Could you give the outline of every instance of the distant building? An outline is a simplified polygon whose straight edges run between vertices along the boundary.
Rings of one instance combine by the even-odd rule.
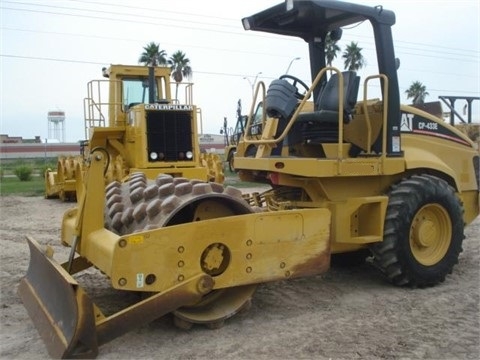
[[[0,143],[8,144],[8,143],[12,144],[25,143],[42,143],[41,137],[36,135],[34,139],[23,139],[23,137],[10,137],[9,135],[5,134],[0,134]]]
[[[208,134],[203,134],[199,135],[199,145],[202,152],[211,152],[221,154],[223,154],[225,146],[224,143],[224,136],[222,135]]]
[[[443,119],[444,118],[444,114],[441,103],[440,101],[435,101],[431,102],[427,102],[419,104],[414,104],[410,105],[412,106],[419,109],[431,114],[435,116]]]
[[[56,157],[62,155],[80,155],[80,142],[72,143],[66,143],[60,142],[56,139],[45,139],[44,143],[39,135],[32,139],[24,139],[21,137],[11,137],[4,134],[0,134],[0,159],[30,158],[49,157]],[[209,134],[201,134],[199,137],[199,145],[202,152],[223,154],[225,146],[223,140],[223,135]]]

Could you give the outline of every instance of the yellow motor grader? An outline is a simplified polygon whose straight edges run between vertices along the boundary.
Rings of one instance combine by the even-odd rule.
[[[223,126],[220,131],[225,137],[225,148],[224,152],[230,172],[235,172],[234,161],[234,157],[236,150],[238,144],[245,131],[245,127],[247,123],[248,115],[242,115],[242,110],[241,101],[239,98],[237,105],[237,119],[234,128],[229,128],[227,122],[227,118],[224,118]],[[262,102],[258,102],[253,118],[250,129],[247,130],[250,135],[259,137],[262,133],[263,109]]]
[[[19,293],[52,357],[95,357],[100,345],[132,329],[169,313],[173,314],[176,325],[188,329],[193,323],[215,328],[248,306],[258,284],[322,273],[329,269],[332,254],[355,254],[371,251],[372,260],[391,282],[399,286],[428,287],[443,281],[457,263],[464,236],[464,227],[479,214],[479,153],[469,138],[441,119],[414,108],[401,105],[391,29],[395,22],[395,14],[387,9],[329,0],[287,1],[243,19],[244,29],[303,38],[309,47],[312,86],[288,74],[272,81],[267,90],[261,82],[255,92],[265,98],[264,109],[265,122],[260,139],[246,134],[238,144],[235,163],[241,179],[271,184],[272,190],[244,198],[239,190],[214,183],[163,174],[150,181],[144,171],[130,173],[128,181],[114,181],[106,187],[102,186],[110,155],[103,147],[111,138],[92,144],[86,164],[85,178],[77,192],[78,204],[63,215],[61,242],[70,248],[70,255],[62,265],[54,259],[51,249],[44,249],[32,238],[28,238],[31,255],[29,270],[19,286]],[[359,100],[360,79],[357,74],[327,67],[325,59],[325,37],[339,38],[342,30],[360,22],[371,24],[378,62],[378,72],[365,78]],[[114,289],[146,294],[141,300],[111,315],[102,311],[80,285],[77,274],[92,267],[108,278]],[[371,81],[379,83],[381,98],[369,97]],[[308,98],[315,104],[312,112],[304,110]],[[156,109],[161,105],[141,105],[140,109]],[[126,121],[137,121],[136,111]]]
[[[192,103],[193,95],[193,83],[174,84],[185,91],[181,99],[175,99],[171,97],[170,67],[160,67],[112,65],[103,69],[103,76],[108,79],[90,81],[87,85],[87,96],[84,100],[85,128],[85,140],[81,145],[81,152],[78,156],[59,157],[56,171],[47,170],[45,176],[45,194],[46,198],[59,197],[63,200],[76,198],[77,187],[81,182],[92,149],[100,149],[108,154],[109,161],[105,170],[105,180],[106,184],[116,180],[120,181],[131,172],[142,171],[152,180],[160,173],[170,174],[175,177],[184,177],[210,181],[223,182],[224,176],[220,158],[214,154],[201,154],[199,144],[197,126],[197,114],[200,110]]]
[[[245,132],[246,132],[249,137],[255,139],[260,139],[262,134],[262,130],[265,124],[266,118],[264,114],[263,104],[265,100],[265,93],[263,90],[262,100],[257,103],[254,102],[249,115],[243,115],[241,113],[241,101],[239,100],[237,104],[237,120],[234,128],[228,128],[226,117],[224,120],[223,128],[219,131],[225,135],[225,144],[226,144],[224,152],[230,172],[236,172],[234,164],[234,160],[237,147]],[[306,101],[302,109],[302,112],[309,112],[313,111],[313,101]],[[265,83],[261,83],[254,96],[255,100],[259,95],[259,90],[266,88],[265,87]],[[253,156],[255,152],[250,153],[246,155]],[[248,122],[249,116],[252,120]],[[252,152],[256,150],[251,147]]]

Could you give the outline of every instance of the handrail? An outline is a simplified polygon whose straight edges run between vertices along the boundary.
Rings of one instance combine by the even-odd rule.
[[[87,83],[87,96],[84,100],[84,111],[85,133],[85,137],[89,138],[88,129],[96,126],[101,127],[105,126],[106,117],[104,113],[105,107],[107,107],[107,111],[109,111],[108,107],[113,106],[121,106],[121,103],[102,102],[102,95],[101,84],[103,83],[108,86],[112,80],[92,80]]]
[[[248,119],[247,117],[247,122],[245,125],[243,138],[245,143],[249,143],[250,138],[251,136],[248,130],[252,129],[252,123],[254,115],[254,112],[256,108],[258,94],[261,87],[262,91],[262,103],[265,107],[265,97],[266,89],[264,81],[259,81],[256,86],[250,109]],[[266,113],[264,110],[262,113],[262,129],[266,128],[265,127],[266,117]]]
[[[92,80],[87,83],[87,96],[84,100],[84,117],[85,137],[89,138],[88,129],[95,127],[104,127],[107,119],[115,119],[115,122],[120,116],[123,117],[122,113],[126,113],[127,109],[123,107],[122,94],[122,80],[107,79],[99,79],[97,80]],[[167,82],[170,86],[165,95],[170,95],[170,103],[180,103],[178,99],[171,99],[172,86],[180,86],[184,87],[185,102],[188,106],[193,104],[193,87],[194,83],[190,82]],[[106,90],[106,102],[102,102],[102,94],[104,99]],[[111,102],[110,99],[119,99],[120,101]],[[118,93],[110,94],[111,90]],[[201,129],[204,124],[200,124]]]
[[[100,106],[98,106],[93,98],[93,81],[87,82],[87,98],[84,99],[84,111],[85,127],[84,125],[85,131],[85,139],[88,139],[89,135],[88,133],[88,129],[94,126],[98,122],[100,126],[103,122],[104,124],[105,119],[101,111]],[[98,120],[95,114],[95,108],[98,113]]]
[[[194,104],[193,99],[193,85],[195,85],[191,82],[182,82],[177,84],[185,85],[185,100],[187,105],[191,105]]]
[[[84,98],[84,121],[85,135],[85,139],[89,138],[88,129],[94,127],[95,127],[97,123],[99,127],[105,127],[105,119],[98,106],[91,98]],[[96,107],[98,111],[99,115],[98,120],[94,115],[93,107]]]
[[[368,111],[367,102],[367,85],[368,81],[378,78],[383,80],[384,82],[382,97],[383,103],[382,126],[382,157],[386,157],[386,148],[387,130],[388,96],[388,91],[389,85],[387,76],[383,74],[376,75],[372,75],[367,77],[364,82],[363,109],[367,126],[367,154],[371,154],[372,138],[371,127],[371,123]]]
[[[364,80],[363,102],[362,105],[365,118],[365,120],[367,127],[367,154],[371,154],[371,136],[372,138],[371,129],[371,123],[370,118],[368,113],[367,100],[367,82],[375,76],[369,76]]]
[[[198,121],[200,124],[200,134],[203,134],[203,121],[201,108],[197,107],[196,109],[197,121],[197,127],[198,125]]]
[[[278,143],[284,139],[290,130],[304,106],[307,100],[311,95],[323,76],[328,71],[335,71],[339,76],[339,86],[338,90],[339,100],[339,144],[338,149],[339,157],[341,157],[343,152],[342,142],[343,142],[343,120],[344,99],[343,90],[344,82],[343,75],[340,70],[334,67],[325,67],[318,73],[309,89],[304,96],[281,135],[276,138],[270,139],[263,139],[263,138],[255,140],[244,136],[244,142],[248,144],[259,144],[261,145],[274,144]],[[258,90],[258,85],[255,94],[254,99],[256,99]],[[248,125],[251,120],[251,116],[250,115],[247,124]]]

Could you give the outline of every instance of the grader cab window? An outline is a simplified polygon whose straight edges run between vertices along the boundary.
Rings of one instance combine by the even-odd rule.
[[[253,119],[251,127],[248,131],[249,136],[250,135],[261,135],[262,131],[263,115],[263,104],[261,101],[257,106],[257,107],[253,116]]]

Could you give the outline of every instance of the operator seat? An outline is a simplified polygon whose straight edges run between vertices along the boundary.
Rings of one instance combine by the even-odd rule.
[[[297,88],[284,79],[277,79],[272,81],[267,91],[265,99],[265,111],[270,118],[275,118],[278,122],[276,132],[274,138],[278,138],[283,132],[288,122],[298,105]],[[281,154],[283,145],[283,141],[281,141],[271,150],[271,155],[277,156]]]
[[[339,98],[338,94],[339,86],[339,76],[335,72],[330,78],[325,86],[318,96],[317,100],[315,104],[316,111],[312,112],[299,114],[296,124],[296,129],[300,128],[302,139],[308,143],[336,143],[338,140]],[[355,71],[347,71],[342,72],[344,81],[344,98],[343,121],[345,125],[351,121],[354,108],[357,101],[360,80]]]

